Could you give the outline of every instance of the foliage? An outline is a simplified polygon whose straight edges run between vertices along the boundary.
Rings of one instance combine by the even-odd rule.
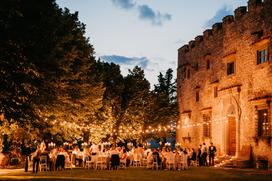
[[[0,101],[1,109],[5,114],[8,121],[14,120],[22,127],[29,125],[38,128],[41,136],[58,134],[67,139],[70,134],[64,121],[72,123],[86,122],[94,120],[94,112],[102,106],[103,83],[95,80],[91,66],[95,63],[94,51],[87,38],[85,38],[85,25],[78,21],[78,13],[70,13],[68,9],[61,10],[54,1],[43,0],[39,1],[31,0],[22,0],[20,1],[10,0],[1,2],[0,19],[1,34],[0,43],[0,70],[1,74],[0,81],[2,88],[0,91]]]
[[[137,66],[126,76],[121,75],[119,65],[95,60],[93,47],[85,36],[85,25],[78,20],[78,12],[72,13],[67,9],[60,9],[54,0],[8,0],[0,2],[0,27],[1,31],[0,38],[0,82],[1,86],[0,93],[0,113],[4,112],[5,118],[1,126],[1,132],[9,137],[10,141],[18,142],[23,140],[34,141],[53,141],[61,145],[64,141],[81,140],[83,136],[96,144],[102,140],[120,141],[145,139],[143,132],[147,126],[160,124],[165,125],[174,120],[177,115],[176,90],[171,68],[164,74],[159,75],[159,82],[154,91],[150,91],[150,85],[144,74],[144,70]]]
[[[153,101],[153,106],[151,110],[150,115],[152,118],[150,124],[157,127],[163,127],[168,126],[175,123],[177,119],[178,115],[178,109],[176,91],[176,80],[173,80],[173,71],[172,69],[168,69],[164,76],[161,72],[158,77],[158,82],[159,82],[155,87],[154,91],[153,92],[152,91],[154,100]],[[156,134],[160,137],[165,137],[167,136],[166,132],[161,132],[158,134]]]

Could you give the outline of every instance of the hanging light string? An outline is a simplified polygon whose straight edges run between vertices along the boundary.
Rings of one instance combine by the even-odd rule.
[[[194,123],[188,123],[189,122],[189,118],[188,118],[183,119],[183,123],[181,126],[181,121],[178,121],[177,130],[181,129],[192,128],[196,127],[200,127],[204,125],[208,125],[206,126],[213,124],[217,125],[220,124],[224,124],[228,122],[227,116],[226,116],[221,119],[217,119],[206,121],[201,121]],[[248,117],[245,117],[245,120],[249,120]],[[187,119],[187,122],[185,120]],[[255,118],[256,120],[256,115]]]

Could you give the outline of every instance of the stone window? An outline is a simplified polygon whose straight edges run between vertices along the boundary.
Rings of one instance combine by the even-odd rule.
[[[211,119],[210,115],[206,114],[203,114],[203,137],[208,138],[212,137],[211,136],[211,126],[210,121],[211,123]]]
[[[218,87],[214,87],[214,98],[218,97]]]
[[[262,138],[262,137],[266,137],[270,136],[269,131],[270,131],[269,127],[270,128],[268,116],[268,109],[262,109],[257,111],[257,137]]]
[[[197,90],[196,93],[196,97],[195,98],[196,102],[199,102],[200,97],[199,92],[199,90]]]
[[[186,77],[186,71],[187,73],[186,68],[183,68],[182,73],[182,79],[185,79]]]
[[[206,62],[206,69],[209,70],[210,68],[210,62],[209,58]]]
[[[264,49],[262,50],[258,50],[257,53],[257,65],[260,64],[261,64],[268,61],[268,49]]]
[[[195,63],[195,70],[198,71],[199,69],[199,64],[197,63]]]
[[[187,69],[187,79],[190,79],[190,75],[191,77],[190,73],[190,69]]]
[[[233,61],[228,63],[227,64],[227,75],[231,75],[235,73],[235,62]]]

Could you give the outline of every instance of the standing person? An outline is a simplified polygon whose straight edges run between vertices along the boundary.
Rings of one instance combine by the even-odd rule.
[[[207,166],[207,156],[208,152],[207,154],[207,148],[205,143],[203,143],[201,151],[202,151],[202,156],[203,166]]]
[[[197,154],[194,148],[190,149],[192,150],[191,153],[190,159],[190,163],[191,165],[191,161],[192,162],[196,164],[197,156]],[[190,165],[189,165],[189,166],[190,166]]]
[[[31,154],[31,150],[29,146],[30,145],[26,145],[25,150],[25,172],[28,172],[29,160],[29,155]]]
[[[201,151],[202,145],[200,144],[198,148],[197,155],[198,165],[201,166],[202,166],[202,162],[203,164],[202,159],[201,154],[202,156]]]
[[[39,164],[40,160],[41,150],[39,146],[37,146],[37,148],[35,152],[33,154],[33,173],[37,173],[38,172]]]
[[[211,142],[209,148],[209,166],[214,166],[214,159],[216,152],[216,147],[212,145],[214,144]]]

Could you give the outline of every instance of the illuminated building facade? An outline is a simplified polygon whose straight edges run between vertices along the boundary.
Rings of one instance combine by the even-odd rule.
[[[253,152],[255,157],[261,156],[269,159],[271,164],[272,158],[272,132],[271,127],[272,121],[271,117],[272,97],[272,0],[248,0],[248,7],[240,7],[235,10],[234,16],[230,15],[223,18],[223,22],[214,24],[211,29],[205,30],[203,35],[197,37],[187,45],[182,46],[178,51],[178,61],[177,78],[179,109],[180,115],[177,124],[177,142],[187,147],[195,147],[204,142],[208,145],[212,141],[218,150],[218,154],[225,155],[223,154],[231,155],[241,158],[247,155],[249,148],[253,148]]]

